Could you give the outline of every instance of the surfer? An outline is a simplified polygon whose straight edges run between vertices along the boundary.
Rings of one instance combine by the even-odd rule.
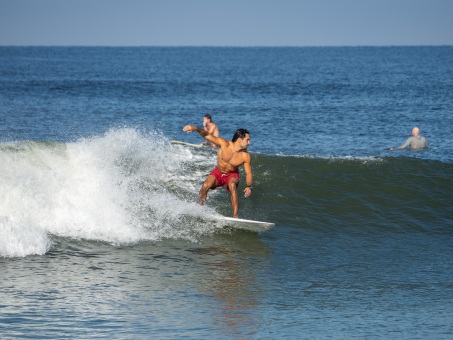
[[[210,142],[220,147],[218,151],[217,162],[216,168],[208,175],[199,192],[198,200],[198,204],[202,205],[205,201],[209,190],[213,190],[218,187],[225,186],[229,192],[233,211],[233,217],[238,219],[238,193],[237,188],[240,178],[238,170],[239,166],[243,165],[246,176],[246,186],[244,190],[244,197],[249,197],[252,192],[252,183],[253,179],[250,154],[247,152],[247,148],[250,144],[250,136],[248,131],[244,129],[237,129],[231,141],[226,140],[220,137],[214,135],[193,125],[186,125],[182,130],[188,133],[195,131]]]
[[[204,130],[216,137],[219,137],[219,130],[218,126],[214,123],[212,121],[212,117],[210,114],[206,114],[205,116],[204,114],[203,122]],[[207,141],[201,144],[211,145],[214,148],[218,147],[213,143],[212,143],[207,140],[205,140]]]
[[[429,144],[425,137],[421,136],[420,134],[420,130],[418,127],[414,127],[412,131],[412,137],[409,137],[404,144],[395,148],[391,146],[390,150],[394,150],[403,149],[407,148],[409,146],[411,150],[418,150],[429,147]]]

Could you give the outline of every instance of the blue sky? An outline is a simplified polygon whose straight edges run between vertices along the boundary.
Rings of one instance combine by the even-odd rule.
[[[38,45],[161,46],[350,46],[373,45],[453,45],[453,0],[218,0],[0,0],[0,45]]]

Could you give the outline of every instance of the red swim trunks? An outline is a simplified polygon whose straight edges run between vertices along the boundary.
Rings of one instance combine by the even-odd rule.
[[[229,192],[228,183],[230,178],[236,178],[239,182],[240,177],[238,172],[234,172],[225,174],[219,171],[217,167],[208,175],[214,175],[217,181],[217,187],[224,186],[226,186]]]

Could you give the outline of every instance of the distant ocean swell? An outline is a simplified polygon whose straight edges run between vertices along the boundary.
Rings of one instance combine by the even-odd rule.
[[[0,144],[0,192],[0,256],[21,256],[46,253],[52,246],[52,236],[102,241],[117,244],[135,243],[144,240],[157,241],[165,238],[197,240],[200,235],[217,232],[220,226],[209,221],[209,217],[215,214],[231,215],[231,208],[228,196],[224,188],[211,192],[205,206],[201,207],[195,203],[198,191],[205,177],[215,164],[215,151],[174,146],[159,132],[141,133],[133,129],[124,128],[110,131],[104,135],[70,143],[40,142],[16,142]],[[383,231],[408,232],[452,233],[453,222],[451,203],[453,199],[453,164],[402,157],[372,158],[327,158],[304,156],[283,156],[252,153],[254,176],[254,190],[251,199],[240,198],[240,217],[275,222],[277,228],[303,228],[327,231],[342,230],[346,233]]]

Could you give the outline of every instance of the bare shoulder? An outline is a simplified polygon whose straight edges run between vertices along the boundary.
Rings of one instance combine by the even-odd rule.
[[[245,150],[242,150],[241,153],[245,162],[249,162],[251,161],[251,157],[249,152]]]
[[[208,134],[203,137],[220,147],[223,148],[227,146],[228,146],[228,141],[223,138],[219,137],[213,135],[208,133]]]

